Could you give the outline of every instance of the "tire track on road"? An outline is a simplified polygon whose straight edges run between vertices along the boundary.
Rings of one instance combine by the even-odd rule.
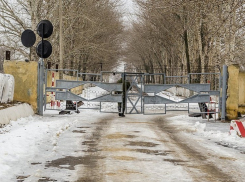
[[[176,151],[172,154],[177,158],[172,160],[168,160],[168,162],[172,162],[178,165],[182,165],[185,169],[192,177],[194,182],[206,182],[204,181],[211,182],[236,182],[231,176],[224,172],[214,163],[210,160],[209,156],[205,155],[205,151],[201,152],[196,149],[200,147],[200,145],[196,143],[198,142],[193,140],[187,141],[185,137],[181,136],[179,133],[181,130],[167,121],[166,117],[159,117],[154,119],[155,127],[155,131],[159,136],[164,137],[164,140],[170,140],[164,144],[169,147],[171,150]],[[192,142],[198,146],[193,147]]]
[[[103,164],[103,160],[105,157],[101,155],[101,150],[98,146],[101,140],[101,138],[106,131],[110,126],[113,119],[113,118],[110,116],[103,118],[98,122],[94,123],[97,125],[91,136],[87,141],[83,141],[81,145],[86,145],[89,147],[88,148],[85,152],[87,153],[86,158],[87,161],[83,171],[80,171],[78,175],[81,176],[77,181],[78,182],[101,182],[105,181],[104,177]]]
[[[104,179],[103,168],[100,166],[103,166],[103,160],[105,157],[101,155],[100,149],[99,146],[98,146],[101,140],[101,136],[103,136],[107,129],[110,125],[112,120],[112,116],[106,116],[95,122],[91,124],[96,126],[91,127],[90,133],[88,133],[88,137],[85,139],[83,138],[81,142],[81,148],[82,154],[77,156],[66,156],[63,158],[55,159],[57,160],[48,161],[46,165],[44,165],[48,168],[52,167],[55,168],[63,169],[64,168],[70,170],[77,170],[77,174],[78,178],[76,182],[101,182],[105,181]],[[74,132],[72,133],[79,133],[83,134],[88,132],[85,129],[87,128],[82,126],[82,122],[80,126],[76,127],[76,129],[72,131]],[[75,151],[78,152],[80,151]]]

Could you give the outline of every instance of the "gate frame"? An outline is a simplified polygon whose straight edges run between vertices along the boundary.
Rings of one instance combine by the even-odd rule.
[[[38,96],[37,102],[38,108],[38,114],[42,116],[43,114],[43,109],[46,109],[46,97],[47,79],[46,81],[47,75],[47,70],[51,70],[56,71],[54,70],[65,71],[77,71],[77,80],[78,78],[78,71],[76,70],[62,69],[64,70],[56,69],[47,69],[45,74],[44,62],[42,58],[40,58],[38,64],[38,86],[37,90]],[[223,75],[222,77],[220,73],[219,86],[219,91],[212,91],[210,90],[208,95],[212,95],[210,93],[215,92],[216,92],[216,96],[219,92],[220,101],[219,99],[219,114],[221,110],[221,120],[223,121],[225,120],[226,112],[226,104],[227,92],[227,88],[228,70],[226,65],[224,65],[223,68]],[[127,102],[126,102],[125,106],[126,106],[125,110],[127,114],[136,114],[145,113],[144,106],[144,98],[143,94],[145,87],[144,81],[144,76],[150,75],[151,74],[143,73],[134,73],[120,72],[125,74],[125,78],[127,76],[135,76],[140,75],[141,77],[141,88],[139,88],[136,83],[135,85],[137,86],[137,90],[140,90],[140,94],[135,94],[139,96],[139,97],[134,106],[132,105],[133,107],[129,113],[127,110]],[[139,101],[140,98],[141,102],[141,112],[139,113],[136,108],[137,113],[132,113],[132,112],[136,107],[136,105]],[[190,77],[189,75],[196,74],[219,74],[217,73],[189,73],[188,75],[189,78],[188,81],[190,85]],[[126,93],[126,97],[127,101],[130,95],[129,92],[129,88]],[[102,82],[103,72],[100,73],[101,77],[100,81]],[[164,85],[166,82],[166,76],[164,76]],[[222,96],[220,96],[220,93],[222,87]],[[157,75],[162,74],[166,75],[163,73],[157,73],[159,74],[154,74]],[[163,114],[166,114],[166,105],[165,108],[165,113]],[[96,75],[92,73],[87,73],[88,74],[91,74]],[[177,76],[170,76],[173,77],[179,77]],[[86,73],[82,73],[80,74],[86,74]],[[189,109],[189,104],[188,106],[188,111]],[[133,85],[131,85],[132,89]],[[176,84],[179,85],[181,84]],[[45,93],[44,91],[45,88]],[[101,106],[100,109],[101,111]]]
[[[165,76],[165,74],[163,73],[158,73],[154,74],[145,74],[145,76],[158,75],[163,75],[164,77],[162,86],[169,86],[169,88],[171,88],[175,86],[179,86],[183,87],[183,85],[185,85],[184,88],[191,90],[188,86],[195,85],[191,83],[191,75],[214,75],[218,74],[219,76],[219,80],[218,91],[213,90],[209,89],[210,90],[206,90],[194,91],[198,93],[197,95],[204,95],[200,93],[203,92],[208,92],[209,98],[212,94],[213,95],[219,96],[219,98],[218,111],[214,112],[198,112],[201,114],[208,113],[212,114],[216,113],[220,113],[220,111],[224,112],[225,109],[222,109],[220,102],[220,90],[222,81],[225,82],[223,81],[228,80],[225,78],[221,79],[221,73],[190,73],[186,76]],[[158,113],[146,114],[145,111],[145,101],[143,106],[144,110],[144,114],[147,115],[155,115],[166,114],[167,112],[168,111],[188,111],[189,114],[190,112],[189,107],[189,103],[192,103],[190,102],[188,102],[188,110],[169,110],[166,109],[166,105],[172,103],[182,103],[180,102],[173,102],[169,100],[169,103],[168,101],[164,101],[166,102],[165,104],[163,103],[165,106],[165,112],[163,113]],[[187,84],[166,84],[166,78],[187,78]],[[164,90],[167,90],[165,89],[162,90],[157,92],[157,93],[153,92],[148,92],[150,93],[154,93],[154,97],[153,95],[152,98],[156,97],[158,93]],[[146,85],[144,85],[144,92],[148,93],[147,92],[145,89],[146,89]],[[190,100],[192,96],[193,97],[193,99],[195,99],[192,95],[191,97],[186,98],[185,100],[189,98]],[[208,103],[210,100],[208,99],[204,102]],[[205,84],[197,84],[200,85],[200,86]],[[197,102],[192,102],[194,103],[199,103]],[[161,84],[157,85],[160,86],[161,86]],[[226,94],[226,92],[223,93]],[[152,85],[154,85],[153,83]],[[158,97],[160,97],[159,95]],[[224,98],[223,96],[222,98]],[[152,104],[154,104],[153,102]]]
[[[127,90],[125,96],[126,94],[125,107],[125,113],[128,114],[143,114],[144,111],[143,106],[143,89],[144,73],[134,73],[124,72],[125,76],[125,81],[126,79],[127,81],[127,77],[134,77],[133,80],[129,80],[130,82],[130,86]],[[138,96],[137,101],[134,103],[131,101],[130,96]],[[137,90],[137,93],[130,93],[130,90],[133,89],[133,86],[136,86]],[[126,101],[129,101],[132,107],[132,108],[128,113],[128,102]],[[140,86],[139,88],[136,81],[137,79],[137,77],[140,77]],[[140,111],[138,111],[136,107],[139,101],[140,101]],[[135,109],[136,113],[132,113]],[[125,89],[126,87],[126,81],[125,82]]]
[[[91,103],[93,100],[97,100],[94,102],[100,102],[100,111],[101,109],[101,102],[122,102],[122,94],[113,95],[112,92],[115,91],[122,91],[122,84],[116,83],[106,83],[102,82],[102,74],[90,73],[79,73],[78,70],[64,69],[48,69],[44,70],[44,68],[42,60],[41,59],[38,69],[38,98],[39,104],[38,111],[39,115],[43,115],[43,109],[48,110],[62,110],[60,109],[47,109],[46,106],[46,98],[47,92],[55,92],[55,99],[58,100],[64,100],[81,101],[79,100],[86,101],[90,101],[84,98],[79,96],[74,96],[77,95],[72,93],[67,90],[72,89],[67,87],[65,87],[66,83],[61,84],[63,83],[61,82],[66,82],[71,86],[75,84],[77,86],[71,88],[73,88],[88,83],[90,83],[94,84],[108,92],[110,92],[108,94],[103,96],[99,96],[91,100]],[[56,87],[47,87],[47,76],[48,71],[76,71],[77,73],[77,77],[76,81],[60,80],[56,80]],[[100,76],[100,81],[78,81],[78,75],[85,75],[85,74],[89,75],[93,75]],[[65,99],[59,99],[58,93],[64,95],[65,93],[68,94]],[[69,97],[72,96],[77,97],[74,99],[76,100],[67,98],[68,97]],[[58,91],[62,89],[66,91]],[[76,104],[76,111],[77,109],[77,102]],[[71,111],[66,109],[65,109],[67,111]],[[69,93],[71,94],[73,95],[69,95]],[[44,99],[39,99],[42,98]]]
[[[37,93],[38,97],[37,100],[37,104],[38,108],[37,110],[39,115],[43,116],[43,111],[44,99],[44,95],[43,91],[44,87],[44,63],[43,58],[40,58],[38,62],[38,78]]]

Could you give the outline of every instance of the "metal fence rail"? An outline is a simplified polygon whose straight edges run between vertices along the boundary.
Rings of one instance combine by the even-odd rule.
[[[143,104],[144,114],[165,114],[169,111],[188,111],[188,113],[199,114],[216,114],[220,112],[220,89],[221,85],[220,82],[221,78],[220,73],[191,73],[186,76],[167,76],[164,74],[160,74],[164,84],[159,84],[149,83],[149,77],[159,76],[159,74],[145,74],[146,81],[144,81],[148,83],[143,86],[145,95],[143,98]],[[201,105],[200,103],[205,103]]]
[[[74,101],[77,109],[77,102],[82,101],[86,103],[82,108],[95,108],[100,109],[101,112],[117,112],[117,103],[123,103],[123,94],[118,94],[123,92],[123,83],[117,83],[117,81],[124,74],[126,81],[130,81],[130,87],[126,92],[126,113],[131,114],[165,114],[169,111],[186,111],[190,114],[205,114],[207,115],[220,113],[221,109],[221,101],[220,92],[222,85],[225,89],[226,76],[223,77],[223,86],[222,83],[222,78],[220,73],[190,73],[186,75],[174,76],[168,76],[164,73],[158,73],[154,74],[144,73],[114,72],[109,72],[103,71],[99,74],[95,73],[79,73],[78,70],[64,69],[48,69],[44,70],[43,62],[40,61],[39,66],[39,85],[38,89],[39,101],[39,108],[44,107],[44,110],[59,110],[66,109],[63,102],[63,108],[47,108],[47,96],[55,96],[52,99],[64,101]],[[74,94],[73,89],[81,89],[81,94]],[[50,74],[52,74],[52,86],[48,81],[48,74],[51,78]],[[63,74],[64,72],[73,75],[73,77]],[[63,79],[59,79],[59,75],[63,75]]]
[[[75,103],[81,101],[85,102],[85,106],[90,106],[90,103],[99,103],[100,108],[101,110],[101,102],[107,102],[118,103],[122,102],[122,94],[113,94],[117,91],[122,92],[122,84],[118,83],[111,83],[96,81],[94,80],[101,80],[101,74],[85,73],[80,73],[76,70],[62,69],[56,70],[58,69],[47,69],[45,72],[45,89],[44,110],[69,110],[65,106],[66,104],[62,103],[63,107],[59,108],[55,107],[47,108],[47,101],[46,96],[53,95],[56,101],[75,101]],[[52,82],[55,82],[55,84],[52,83],[52,86],[48,86],[48,72],[56,72],[58,75],[60,71],[62,72],[67,71],[75,73],[73,79],[75,80],[65,80],[65,75],[63,80],[59,80],[58,78],[52,78]],[[72,89],[77,88],[81,86],[84,86],[87,85],[89,86],[80,90],[83,92],[86,90],[86,95],[79,95],[72,92]],[[102,91],[91,91],[88,89],[92,86],[93,87],[98,87]],[[90,95],[94,95],[91,98]],[[76,109],[77,111],[77,104]]]

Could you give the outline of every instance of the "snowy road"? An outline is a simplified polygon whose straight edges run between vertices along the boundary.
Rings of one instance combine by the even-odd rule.
[[[224,181],[242,181],[245,176],[243,170],[245,166],[245,154],[238,150],[220,145],[214,140],[197,134],[192,127],[177,122],[173,122],[173,116],[181,113],[170,114],[162,116],[128,115],[124,118],[120,118],[115,114],[106,114],[93,110],[82,110],[80,114],[75,114],[64,116],[50,114],[46,114],[43,118],[38,116],[22,119],[17,122],[12,122],[12,126],[0,129],[0,142],[1,146],[0,153],[0,177],[2,182],[20,181],[31,182],[57,181],[62,182],[68,181],[87,182],[93,181],[98,182],[115,182],[126,181],[130,182],[155,181],[159,182],[184,181],[190,182],[201,181],[213,182]]]

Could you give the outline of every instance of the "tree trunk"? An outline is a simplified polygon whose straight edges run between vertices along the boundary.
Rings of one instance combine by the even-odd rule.
[[[186,61],[187,73],[189,74],[191,72],[190,69],[190,58],[189,51],[188,38],[188,34],[187,30],[184,31],[184,35],[185,49]]]

